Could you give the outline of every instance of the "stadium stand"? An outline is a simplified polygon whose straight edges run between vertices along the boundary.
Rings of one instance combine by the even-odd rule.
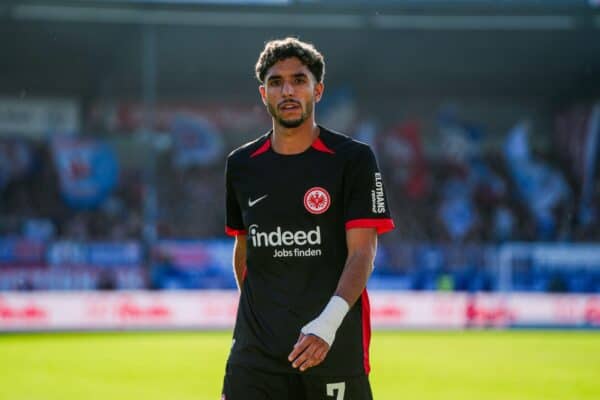
[[[292,2],[279,8],[257,3],[240,8],[182,2],[156,2],[152,8],[132,1],[52,1],[44,5],[14,0],[0,7],[0,45],[5,51],[0,77],[0,290],[159,289],[233,288],[229,242],[223,234],[223,161],[228,151],[268,130],[268,118],[258,98],[251,68],[265,39],[293,33],[316,43],[327,55],[327,92],[319,107],[318,121],[370,144],[377,153],[383,171],[397,229],[383,237],[370,287],[395,290],[574,292],[600,292],[600,260],[586,248],[600,242],[600,179],[598,154],[600,107],[600,42],[591,39],[600,27],[597,10],[589,3],[567,1],[452,2],[452,8],[432,0],[417,8],[412,1],[352,1]],[[567,245],[577,264],[551,252]]]
[[[482,125],[462,121],[455,115],[442,115],[437,122],[437,136],[444,144],[442,152],[429,150],[423,141],[418,120],[401,121],[383,129],[371,127],[375,133],[369,137],[364,123],[354,123],[353,135],[370,142],[379,155],[398,227],[396,232],[383,237],[376,270],[370,285],[374,288],[423,290],[492,291],[500,289],[494,256],[502,244],[514,242],[548,242],[571,243],[600,241],[598,220],[585,221],[577,217],[582,187],[564,162],[557,143],[545,152],[536,153],[529,148],[527,124],[519,123],[504,135],[504,146],[494,151],[487,150]],[[137,288],[214,288],[235,286],[229,270],[227,250],[220,251],[220,261],[207,262],[201,253],[211,254],[226,241],[223,234],[222,156],[229,151],[223,146],[214,154],[191,154],[189,145],[183,148],[174,146],[157,154],[156,243],[144,239],[144,177],[139,169],[120,167],[118,182],[97,203],[85,205],[71,202],[62,184],[58,150],[49,142],[37,142],[20,139],[2,139],[0,150],[3,156],[0,225],[4,253],[20,246],[14,241],[40,243],[48,249],[29,273],[6,266],[19,261],[19,253],[6,256],[2,273],[3,289]],[[522,266],[514,269],[513,288],[524,291],[600,292],[599,273],[580,269],[556,270]],[[80,261],[63,248],[67,242],[93,259],[99,251],[94,247],[116,243],[112,253],[105,251],[110,264],[124,263],[125,251],[123,243],[137,243],[147,249],[132,265],[111,270],[86,260]],[[68,172],[82,179],[93,171],[93,166],[78,158],[69,159]],[[600,199],[600,180],[595,178],[591,213],[595,216]],[[220,131],[226,142],[232,142],[238,133]],[[197,140],[215,133],[199,130]],[[179,238],[169,246],[156,244]],[[519,186],[524,178],[528,180],[526,186]]]

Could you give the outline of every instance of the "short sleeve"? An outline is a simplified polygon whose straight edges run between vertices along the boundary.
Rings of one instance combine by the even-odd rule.
[[[383,178],[372,150],[367,145],[361,145],[354,156],[349,160],[344,177],[345,223],[346,230],[354,228],[376,228],[379,235],[395,228],[391,216],[383,182]]]
[[[240,206],[238,202],[232,182],[231,173],[231,167],[229,158],[226,163],[225,173],[226,197],[226,222],[225,231],[227,235],[234,236],[241,235],[246,233],[242,218]]]

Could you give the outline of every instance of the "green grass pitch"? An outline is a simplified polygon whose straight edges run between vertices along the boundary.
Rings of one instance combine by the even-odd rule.
[[[600,334],[596,332],[374,332],[372,344],[372,367],[371,381],[376,400],[416,399],[421,400],[493,400],[595,400],[600,399]],[[0,335],[0,400],[204,400],[219,399],[225,359],[230,345],[230,333],[207,332],[203,333],[44,334]]]

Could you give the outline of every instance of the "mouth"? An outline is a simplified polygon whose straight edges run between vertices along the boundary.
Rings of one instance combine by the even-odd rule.
[[[300,110],[301,108],[300,104],[298,102],[292,101],[287,101],[282,103],[278,106],[279,110],[283,112]]]

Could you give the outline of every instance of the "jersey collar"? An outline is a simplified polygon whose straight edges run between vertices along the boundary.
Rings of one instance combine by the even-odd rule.
[[[335,154],[335,152],[326,145],[321,138],[320,134],[313,142],[311,146],[314,149],[321,152],[331,154]],[[268,151],[271,147],[271,141],[270,136],[270,132],[264,143],[249,156],[253,158]]]

